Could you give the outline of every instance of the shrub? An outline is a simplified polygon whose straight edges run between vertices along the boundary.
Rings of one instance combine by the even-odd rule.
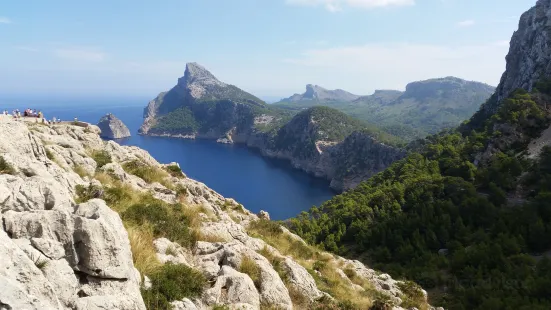
[[[184,178],[185,176],[182,171],[180,167],[176,165],[169,165],[165,167],[165,169],[171,176],[180,178]]]
[[[122,213],[122,219],[136,225],[141,225],[150,224],[153,230],[153,234],[157,237],[165,237],[174,242],[178,242],[182,246],[188,247],[194,244],[196,240],[189,227],[190,222],[183,212],[181,205],[169,205],[153,198],[149,201],[144,201],[130,206],[127,210]]]
[[[0,157],[0,174],[11,174],[11,175],[15,174],[15,170],[12,165],[5,161],[5,160],[1,155]]]
[[[239,267],[239,271],[248,275],[252,279],[254,283],[257,288],[260,288],[261,272],[261,271],[258,265],[253,259],[248,256],[243,256]]]
[[[201,273],[183,265],[176,265],[168,263],[164,265],[156,270],[151,276],[151,281],[152,287],[147,290],[142,290],[142,296],[146,305],[147,309],[171,309],[170,304],[171,301],[180,300],[184,298],[190,298],[197,297],[201,295],[206,285],[206,281],[204,277]]]
[[[99,151],[93,151],[91,155],[92,158],[96,161],[98,169],[112,162],[112,160],[111,156],[107,151],[103,150]]]
[[[422,291],[421,287],[415,283],[410,281],[406,281],[398,284],[398,286],[404,295],[402,298],[402,302],[400,306],[408,309],[415,307],[419,309],[427,309],[426,305],[425,296]]]
[[[77,203],[83,203],[91,199],[97,198],[101,198],[103,195],[103,189],[97,186],[90,184],[87,187],[83,185],[78,185],[75,187],[77,195],[78,196],[76,200]]]
[[[134,160],[123,164],[123,168],[127,173],[132,174],[141,178],[148,183],[158,182],[164,185],[167,185],[164,180],[168,176],[166,172],[156,167],[151,166],[144,163],[138,160]]]

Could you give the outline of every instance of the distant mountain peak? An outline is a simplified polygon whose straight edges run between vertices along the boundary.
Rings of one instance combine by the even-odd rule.
[[[287,101],[294,102],[306,100],[333,101],[340,101],[344,102],[356,100],[359,96],[348,92],[341,89],[329,90],[318,85],[312,84],[306,84],[306,91],[302,94],[296,94],[290,97],[283,100],[283,101]]]
[[[226,84],[220,81],[209,71],[204,67],[195,62],[191,62],[186,64],[186,68],[183,77],[178,80],[178,84],[182,84],[188,86],[192,84],[197,84],[207,86],[211,85],[224,87]]]

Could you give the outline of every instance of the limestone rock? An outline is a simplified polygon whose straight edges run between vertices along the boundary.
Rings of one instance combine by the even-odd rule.
[[[101,131],[101,137],[112,139],[118,139],[128,137],[131,135],[129,130],[123,122],[112,114],[109,113],[100,119],[97,125]]]
[[[287,257],[283,262],[283,267],[286,272],[287,276],[287,281],[303,296],[307,298],[312,302],[319,299],[323,296],[323,292],[318,289],[314,279],[306,269],[291,259]]]
[[[178,244],[169,240],[165,238],[160,238],[153,241],[157,252],[157,257],[160,262],[164,264],[166,263],[179,264],[190,266],[185,257],[189,255],[185,249]]]
[[[79,258],[78,269],[90,275],[104,278],[125,279],[132,278],[133,266],[128,235],[117,213],[110,209],[103,200],[94,199],[75,207],[75,226],[74,239],[76,251]]]
[[[257,310],[260,305],[260,297],[251,279],[248,275],[238,272],[234,269],[228,266],[222,266],[215,283],[213,287],[207,290],[204,294],[204,301],[209,305],[215,305],[219,304],[240,306],[238,305],[248,305]]]
[[[198,309],[194,303],[188,299],[186,298],[182,299],[184,300],[179,301],[175,301],[171,303],[172,307],[173,310],[198,310]]]

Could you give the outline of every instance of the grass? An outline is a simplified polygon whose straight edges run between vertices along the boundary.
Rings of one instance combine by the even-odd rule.
[[[128,226],[126,228],[130,242],[134,266],[139,270],[141,275],[152,275],[161,265],[157,258],[155,248],[154,250],[153,244],[154,236],[152,230],[149,226]]]
[[[47,148],[45,148],[45,152],[48,159],[52,161],[55,161],[55,157],[51,151]]]
[[[258,290],[260,288],[261,280],[261,270],[257,263],[253,259],[248,256],[243,256],[239,267],[239,271],[248,275],[253,281]]]
[[[165,167],[165,169],[171,176],[181,178],[185,178],[185,176],[182,171],[180,167],[176,165],[169,165]]]
[[[38,258],[35,259],[34,256],[31,256],[31,258],[33,261],[35,265],[38,269],[43,270],[46,268],[49,263],[50,262],[46,259],[40,259],[41,255],[39,254]]]
[[[7,174],[14,175],[16,172],[12,165],[5,161],[4,157],[0,156],[0,174]]]
[[[166,255],[177,256],[178,254],[176,248],[172,245],[171,245],[166,248],[165,253]]]
[[[170,301],[181,300],[184,298],[191,298],[200,296],[207,284],[206,280],[201,273],[183,265],[174,265],[169,263],[164,265],[156,270],[151,276],[152,287],[147,290],[142,290],[142,296],[147,309],[171,309]]]
[[[77,198],[74,200],[78,203],[82,203],[86,202],[91,199],[98,198],[102,198],[103,194],[103,190],[99,187],[91,184],[88,185],[90,186],[79,185],[76,185],[75,190],[76,188]]]
[[[104,150],[98,151],[99,150],[95,150],[91,152],[91,158],[95,160],[97,164],[97,169],[98,169],[112,162],[112,160],[111,156],[108,152]]]
[[[148,183],[152,183],[157,182],[163,185],[168,188],[174,188],[171,182],[167,180],[169,173],[160,168],[154,167],[146,164],[138,160],[133,160],[122,165],[123,168],[127,173],[132,174],[141,178]]]
[[[78,166],[78,165],[73,167],[73,171],[78,174],[81,178],[83,178],[90,175],[89,174],[82,166]]]
[[[190,228],[190,222],[183,212],[183,206],[179,204],[171,205],[151,197],[128,207],[121,215],[124,221],[137,225],[143,225],[147,224],[151,225],[155,237],[164,237],[185,247],[190,247],[195,244],[196,240],[195,235]]]
[[[297,259],[308,260],[314,258],[317,251],[316,249],[300,241],[285,233],[277,222],[262,219],[250,223],[247,231],[254,236],[259,237],[272,246],[276,248],[284,255],[289,255]]]
[[[425,310],[429,308],[428,307],[421,287],[415,283],[410,281],[406,281],[402,283],[398,283],[398,286],[403,293],[401,307],[407,308],[407,309],[415,307],[421,310]]]

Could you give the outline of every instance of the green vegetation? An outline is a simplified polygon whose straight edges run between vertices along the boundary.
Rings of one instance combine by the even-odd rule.
[[[167,187],[171,187],[170,182],[165,179],[168,177],[168,172],[165,171],[156,167],[154,167],[143,162],[138,160],[133,160],[122,165],[123,168],[127,173],[132,174],[141,178],[148,183],[152,183],[157,182],[162,184]]]
[[[396,278],[402,277],[413,280],[429,291],[432,304],[442,305],[447,309],[549,309],[551,305],[551,258],[543,254],[551,248],[551,148],[544,148],[537,160],[530,160],[521,156],[529,141],[540,134],[551,122],[544,109],[551,101],[549,94],[536,91],[531,93],[517,91],[504,101],[494,116],[481,123],[464,125],[460,131],[447,131],[420,141],[414,152],[363,183],[353,190],[338,196],[291,221],[289,227],[310,243],[335,252],[348,255],[360,255],[374,267],[389,273]],[[421,297],[409,282],[402,288],[406,294],[402,306],[407,308],[418,303]],[[477,155],[490,147],[492,156],[483,160]]]
[[[102,188],[101,188],[90,183],[88,186],[80,185],[76,185],[75,190],[76,188],[77,197],[76,202],[79,203],[83,203],[91,199],[98,198],[102,198],[103,192]]]
[[[152,287],[148,290],[142,289],[142,296],[147,309],[171,309],[170,301],[181,300],[184,298],[191,298],[200,296],[207,284],[206,280],[202,274],[184,265],[176,265],[168,263],[157,269],[156,272],[150,275]]]
[[[98,169],[112,162],[111,156],[108,152],[104,150],[98,151],[99,150],[95,150],[91,152],[91,157],[96,161]]]
[[[190,220],[185,214],[183,210],[183,206],[178,204],[174,205],[170,205],[153,198],[145,199],[141,202],[133,205],[126,209],[121,215],[124,221],[138,226],[147,224],[151,225],[152,231],[155,237],[165,237],[174,242],[176,242],[183,246],[188,247],[195,243],[195,239],[190,227]]]
[[[408,84],[405,92],[390,90],[380,90],[371,95],[362,97],[352,102],[343,102],[308,100],[297,102],[282,102],[274,104],[274,107],[298,112],[310,107],[322,105],[337,109],[353,117],[372,124],[383,129],[387,132],[408,141],[424,137],[428,134],[434,134],[445,128],[452,128],[469,118],[492,93],[494,88],[487,85],[475,82],[462,81],[457,78],[450,77],[446,78],[427,80]]]
[[[243,256],[241,260],[241,263],[239,267],[239,271],[248,275],[253,281],[253,282],[258,289],[260,288],[261,280],[261,270],[257,263],[253,259],[248,256]]]
[[[191,110],[187,107],[183,107],[175,110],[159,118],[154,128],[156,132],[159,132],[173,134],[178,134],[176,133],[184,134],[188,133],[189,134],[193,133],[199,129],[199,124],[196,120]]]
[[[169,165],[165,167],[165,169],[171,176],[180,178],[184,178],[185,176],[182,171],[180,167],[176,165]]]
[[[12,165],[7,162],[4,158],[5,157],[0,156],[0,174],[15,174],[15,170]]]
[[[307,158],[317,155],[316,141],[327,141],[338,142],[343,140],[354,131],[360,131],[371,136],[380,141],[392,145],[402,145],[401,139],[397,138],[363,122],[355,119],[337,110],[327,107],[312,107],[298,114],[293,119],[280,129],[277,132],[273,138],[273,144],[272,149],[291,152],[292,155],[298,158]]]

